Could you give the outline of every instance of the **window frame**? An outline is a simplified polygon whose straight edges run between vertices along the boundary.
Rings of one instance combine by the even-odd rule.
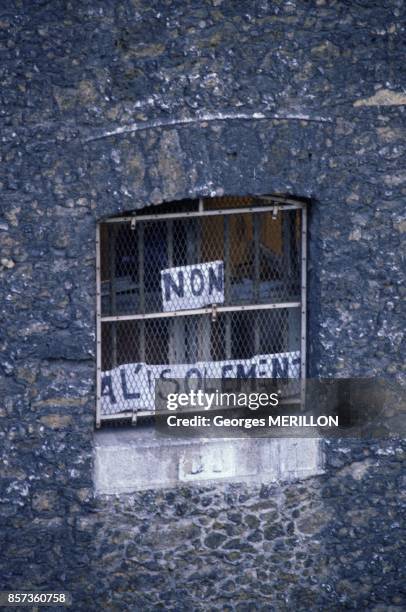
[[[101,423],[116,420],[130,419],[134,424],[137,419],[137,412],[133,411],[129,417],[126,413],[107,415],[101,415],[102,343],[102,323],[135,320],[143,320],[203,314],[213,314],[214,306],[209,306],[199,308],[179,310],[172,312],[152,312],[132,314],[102,316],[101,244],[101,225],[108,223],[122,223],[129,222],[133,230],[138,223],[149,221],[163,220],[167,221],[188,218],[212,216],[222,216],[226,219],[228,215],[239,214],[252,214],[254,220],[256,213],[272,213],[274,219],[281,212],[292,210],[301,210],[301,216],[300,229],[301,233],[300,248],[300,302],[254,303],[238,305],[215,306],[216,313],[224,313],[265,310],[287,308],[300,308],[300,402],[303,410],[305,401],[306,358],[307,292],[307,202],[280,196],[262,196],[252,198],[261,205],[244,206],[232,208],[216,208],[205,209],[203,198],[198,199],[198,209],[191,211],[142,214],[143,209],[136,211],[130,215],[105,218],[98,221],[96,225],[96,428],[101,427]],[[227,275],[225,275],[225,292],[227,292]]]

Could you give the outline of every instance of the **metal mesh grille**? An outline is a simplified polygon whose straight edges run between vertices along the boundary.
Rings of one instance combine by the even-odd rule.
[[[293,309],[257,310],[246,312],[219,313],[215,320],[208,314],[136,321],[107,322],[103,324],[103,355],[102,366],[105,385],[102,391],[102,414],[119,414],[123,410],[154,410],[154,389],[155,379],[161,376],[166,379],[189,378],[201,381],[226,377],[281,378],[299,379],[300,373],[300,309]],[[297,382],[291,382],[289,394],[300,392]]]
[[[237,206],[255,206],[251,198],[216,198],[205,203],[206,215],[174,218],[138,216],[135,221],[128,220],[100,223],[100,293],[101,383],[98,407],[99,417],[137,411],[154,410],[154,381],[160,377],[180,378],[187,376],[218,378],[231,376],[280,377],[299,380],[301,372],[301,209],[279,210],[228,212]],[[198,211],[195,202],[188,210]]]
[[[102,233],[102,315],[118,315],[160,312],[164,311],[162,283],[170,283],[169,288],[182,294],[183,299],[178,301],[180,305],[195,308],[202,306],[202,283],[207,280],[215,290],[224,278],[224,296],[221,303],[231,305],[285,301],[298,301],[300,297],[300,218],[296,211],[287,211],[273,220],[271,213],[242,214],[173,220],[137,221],[133,230],[130,223],[104,225]],[[187,270],[182,269],[198,263],[201,269]],[[224,267],[222,272],[212,262],[222,262]],[[164,271],[179,268],[177,273],[169,275]],[[210,293],[204,292],[207,296],[206,305],[211,303]]]

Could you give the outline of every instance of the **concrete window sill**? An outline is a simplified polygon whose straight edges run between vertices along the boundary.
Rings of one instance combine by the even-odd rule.
[[[128,493],[139,490],[181,486],[194,483],[205,484],[222,481],[266,483],[281,480],[285,481],[306,478],[323,472],[323,460],[320,440],[316,438],[311,439],[287,438],[280,439],[260,438],[193,438],[189,439],[169,437],[157,434],[154,427],[138,427],[132,428],[99,431],[95,433],[95,466],[94,479],[96,494],[111,494]]]

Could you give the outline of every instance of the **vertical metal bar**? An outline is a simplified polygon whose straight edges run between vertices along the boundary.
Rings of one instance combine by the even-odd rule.
[[[260,296],[260,232],[260,221],[259,214],[253,214],[253,232],[254,254],[254,299],[257,304]]]
[[[173,267],[174,258],[173,257],[173,221],[168,219],[167,224],[167,250],[168,268]]]
[[[184,318],[177,323],[176,332],[179,338],[183,338],[180,352],[184,355],[186,362],[194,362],[198,359],[199,349],[199,342],[198,319],[193,317],[191,318]],[[198,262],[198,236],[197,218],[185,219],[186,245],[186,264],[190,265]]]
[[[199,361],[210,361],[211,357],[211,326],[210,317],[207,315],[198,316],[196,323],[196,354]],[[203,250],[202,239],[204,218],[196,217],[194,221],[195,226],[196,244],[196,255],[195,262],[201,264],[204,255]],[[203,210],[203,199],[199,198],[199,210]]]
[[[139,307],[138,311],[141,313],[145,313],[145,298],[144,275],[144,223],[138,223],[138,235],[137,237],[138,243],[137,247],[138,251],[138,280],[139,302]]]
[[[102,333],[101,328],[101,268],[100,245],[100,224],[97,222],[96,229],[96,427],[100,429],[101,423],[101,353],[102,349],[101,342]]]
[[[290,211],[283,211],[282,218],[282,239],[283,259],[282,257],[283,265],[283,279],[284,293],[283,297],[286,299],[291,291],[289,282],[291,279],[293,252],[292,245],[293,247],[291,219],[292,219]]]
[[[224,289],[225,305],[228,305],[230,303],[231,281],[231,272],[230,249],[230,219],[227,215],[223,217],[224,229]]]
[[[297,308],[289,308],[287,314],[287,323],[288,327],[287,334],[287,344],[286,351],[295,351],[300,350],[301,336],[300,330],[301,326],[301,311]]]
[[[113,225],[110,229],[109,252],[110,276],[110,310],[112,315],[117,315],[116,292],[116,238],[117,226]],[[112,355],[112,368],[116,367],[117,363],[117,324],[112,322],[111,327]]]
[[[301,233],[302,227],[302,213],[300,209],[296,211],[285,211],[282,218],[286,217],[290,219],[289,228],[289,234],[285,230],[284,235],[289,245],[289,249],[286,250],[285,239],[283,243],[283,256],[282,261],[287,270],[288,278],[288,282],[286,286],[286,300],[298,299],[298,290],[300,294],[301,280],[301,254],[300,250],[302,242],[302,237]],[[301,344],[301,309],[290,308],[287,313],[288,333],[288,340],[287,351],[293,351],[300,350]],[[299,274],[299,279],[295,276]],[[290,276],[293,272],[294,276]]]
[[[197,218],[194,221],[195,226],[196,244],[196,259],[195,263],[201,263],[202,261],[202,227],[203,219]]]
[[[261,311],[256,311],[252,314],[254,314],[254,354],[256,355],[260,354],[260,335],[259,318],[261,315]]]
[[[230,217],[225,216],[223,217],[224,223],[224,289],[225,305],[228,305],[231,301],[231,272],[230,249]],[[231,342],[231,314],[226,312],[225,317],[225,358],[230,360],[232,351]]]
[[[137,235],[138,243],[137,247],[138,249],[138,280],[139,302],[139,307],[138,309],[139,313],[145,313],[145,297],[144,274],[144,223],[138,223],[138,237]],[[145,322],[140,320],[139,325],[140,334],[139,337],[139,362],[145,362]]]
[[[185,343],[184,324],[182,327],[182,322],[175,318],[167,324],[170,326],[169,333],[168,356],[168,363],[172,364],[177,363],[181,363],[184,361]],[[169,268],[174,266],[174,234],[173,221],[169,220],[167,224],[167,250],[168,266]]]
[[[257,303],[260,301],[260,215],[257,213],[252,215],[253,223],[253,232],[254,254],[254,302]],[[254,354],[257,355],[260,351],[260,340],[259,319],[260,313],[256,312],[254,315]]]
[[[302,209],[301,220],[301,354],[301,407],[303,411],[305,408],[306,382],[306,354],[307,344],[306,340],[307,322],[307,209],[305,204]]]
[[[186,235],[186,242],[187,240],[186,249],[186,264],[188,265],[196,263],[197,237],[196,225],[193,218],[185,221]]]

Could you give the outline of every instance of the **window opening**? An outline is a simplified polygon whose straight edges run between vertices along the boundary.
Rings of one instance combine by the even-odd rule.
[[[213,378],[244,376],[278,378],[290,381],[285,395],[292,401],[303,402],[306,362],[306,205],[293,199],[270,196],[265,198],[216,198],[199,202],[187,201],[139,211],[133,215],[102,220],[97,227],[97,328],[98,334],[97,367],[97,426],[106,421],[132,419],[154,413],[154,384],[156,378],[208,377]]]

